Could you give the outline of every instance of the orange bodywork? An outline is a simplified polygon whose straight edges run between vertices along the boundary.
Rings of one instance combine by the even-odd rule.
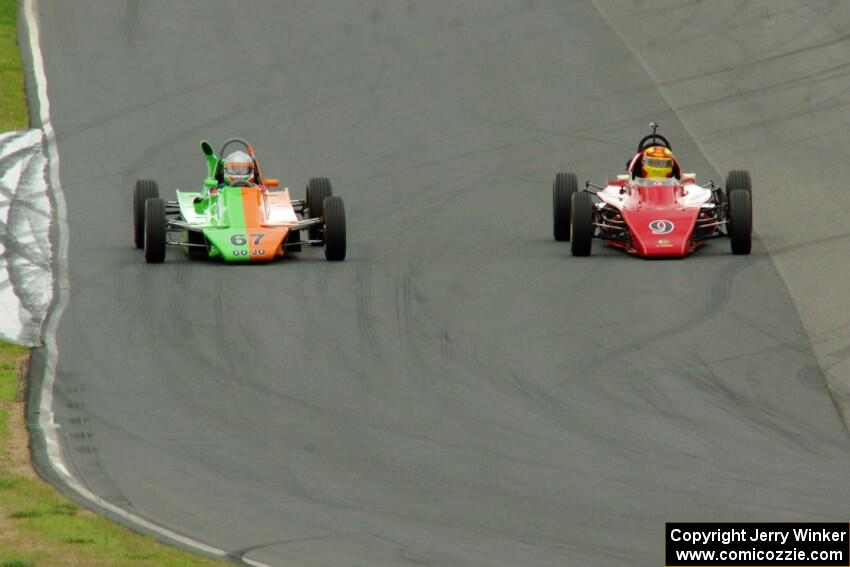
[[[286,249],[281,247],[288,233],[289,229],[285,227],[274,227],[269,225],[265,212],[266,191],[257,187],[243,187],[242,192],[242,200],[245,228],[249,235],[248,242],[251,261],[269,261],[277,257],[284,256]],[[271,247],[269,243],[277,243]],[[259,237],[251,235],[263,235]]]

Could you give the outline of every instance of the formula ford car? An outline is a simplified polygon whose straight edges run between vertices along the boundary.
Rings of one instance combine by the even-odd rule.
[[[176,190],[176,201],[165,201],[160,198],[157,184],[152,180],[140,180],[136,182],[133,199],[133,226],[135,247],[144,249],[144,257],[149,264],[164,262],[167,246],[182,247],[191,258],[220,258],[227,262],[267,262],[291,252],[300,252],[303,245],[323,245],[326,260],[343,261],[346,254],[346,229],[343,199],[332,195],[331,182],[326,178],[312,178],[307,185],[305,199],[291,199],[288,189],[270,191],[279,185],[278,180],[263,177],[251,146],[243,140],[234,138],[225,142],[217,156],[207,141],[200,143],[206,157],[208,173],[201,192]],[[222,165],[225,150],[231,145],[242,146],[254,164],[252,181],[226,182]],[[304,240],[301,232],[308,232]]]
[[[604,187],[587,182],[581,191],[574,173],[557,173],[553,184],[554,240],[571,242],[571,251],[574,256],[590,256],[592,238],[602,239],[610,245],[642,257],[685,257],[711,239],[729,237],[733,254],[749,254],[751,249],[752,220],[751,197],[751,179],[748,171],[738,170],[730,171],[726,178],[725,192],[711,181],[699,186],[693,173],[682,173],[674,157],[671,177],[662,179],[642,179],[640,159],[646,149],[657,146],[671,150],[670,141],[656,132],[658,124],[652,123],[652,133],[640,139],[636,156],[627,164],[629,173],[608,181]]]

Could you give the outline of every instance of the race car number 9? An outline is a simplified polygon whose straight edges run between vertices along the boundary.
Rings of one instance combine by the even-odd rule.
[[[668,234],[674,230],[674,223],[668,220],[659,219],[653,221],[649,223],[649,227],[652,233],[657,235]]]

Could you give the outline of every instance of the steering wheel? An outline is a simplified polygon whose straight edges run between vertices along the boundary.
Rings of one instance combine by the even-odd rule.
[[[251,184],[243,180],[239,180],[232,182],[229,187],[248,187],[252,186]]]
[[[669,142],[664,136],[656,133],[652,133],[643,137],[640,141],[637,148],[637,153],[641,152],[648,147],[658,145],[665,147],[668,149],[672,150],[671,144]]]

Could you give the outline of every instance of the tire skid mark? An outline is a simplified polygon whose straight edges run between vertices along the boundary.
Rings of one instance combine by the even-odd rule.
[[[372,270],[371,245],[363,245],[363,256],[359,261],[356,269],[357,291],[357,314],[358,324],[361,334],[365,338],[370,350],[379,358],[383,358],[378,337],[372,321],[371,298]]]
[[[720,269],[712,280],[706,300],[699,311],[690,317],[659,332],[627,343],[621,346],[605,352],[602,358],[589,365],[590,367],[603,363],[607,360],[624,358],[627,354],[643,350],[655,343],[691,330],[725,310],[730,298],[732,284],[736,275],[748,266],[747,262],[735,258]]]
[[[693,367],[690,372],[682,372],[678,374],[693,383],[698,383],[707,388],[719,397],[715,405],[735,419],[752,424],[766,434],[778,434],[781,439],[795,446],[795,448],[812,454],[817,453],[812,448],[810,438],[800,433],[806,430],[789,420],[787,413],[778,411],[763,403],[758,396],[746,396],[733,389],[722,380],[709,363],[702,361],[700,365]],[[823,438],[823,442],[829,442],[828,438]]]
[[[185,294],[191,294],[192,290],[191,263],[186,261],[175,263],[176,280],[172,285],[169,290],[168,298],[170,310],[175,316],[171,319],[177,321],[177,325],[168,329],[171,334],[177,331],[177,336],[173,337],[177,341],[191,340],[194,336],[194,330],[195,326],[191,323],[192,319],[187,310],[188,303],[185,299]]]

